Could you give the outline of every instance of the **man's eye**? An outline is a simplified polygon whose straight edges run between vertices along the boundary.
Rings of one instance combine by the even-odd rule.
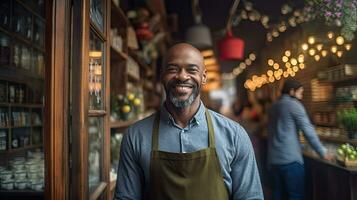
[[[169,72],[175,72],[179,69],[176,68],[178,67],[170,66],[166,68],[166,71]]]

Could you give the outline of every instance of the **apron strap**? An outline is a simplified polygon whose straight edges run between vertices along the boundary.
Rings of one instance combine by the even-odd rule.
[[[160,115],[160,110],[156,113],[153,126],[152,143],[152,150],[158,150],[158,137],[159,133]],[[211,116],[207,108],[206,109],[205,114],[207,123],[209,138],[209,147],[215,147],[215,138],[212,120],[211,117]]]
[[[159,132],[160,116],[160,110],[156,113],[154,122],[153,126],[152,143],[152,150],[153,150],[157,151],[158,149],[158,138]]]
[[[206,109],[206,110],[205,114],[208,128],[209,140],[209,147],[215,147],[215,135],[212,121],[211,116],[207,108]]]

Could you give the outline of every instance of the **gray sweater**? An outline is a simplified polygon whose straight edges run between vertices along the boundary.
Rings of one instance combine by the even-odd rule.
[[[327,150],[324,148],[315,132],[314,126],[312,125],[306,112],[302,104],[297,99],[285,94],[274,104],[273,104],[269,113],[268,132],[268,164],[288,164],[294,162],[298,162],[303,164],[303,160],[301,146],[299,142],[299,137],[298,132],[301,130],[307,140],[318,154],[322,157],[324,156]]]

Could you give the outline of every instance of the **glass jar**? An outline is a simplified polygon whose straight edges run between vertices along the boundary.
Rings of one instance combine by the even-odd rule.
[[[16,189],[23,190],[27,188],[28,182],[25,178],[24,180],[16,180],[16,183],[15,181],[14,186]]]
[[[15,181],[16,180],[25,180],[27,176],[27,174],[25,170],[15,170],[13,174],[14,174]]]
[[[30,181],[33,181],[38,179],[39,170],[35,169],[33,170],[28,170],[28,171],[27,175]]]
[[[0,129],[0,150],[6,150],[7,148],[7,135],[5,131],[1,131]]]
[[[10,57],[10,46],[9,44],[10,42],[9,38],[2,34],[0,34],[0,65],[9,65]]]
[[[4,181],[7,180],[11,179],[13,175],[12,171],[7,170],[3,170],[0,174],[0,179]]]
[[[39,180],[35,180],[37,181],[32,181],[31,184],[31,186],[30,186],[32,190],[38,191],[42,191],[43,189],[43,181]]]
[[[14,188],[14,180],[12,179],[8,179],[4,181],[2,181],[1,186],[2,189],[7,190],[13,190]]]

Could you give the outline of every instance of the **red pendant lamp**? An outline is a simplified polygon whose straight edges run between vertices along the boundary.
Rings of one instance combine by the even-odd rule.
[[[232,18],[236,10],[239,3],[239,0],[234,0],[234,1],[229,14],[226,29],[227,33],[225,38],[222,39],[219,43],[219,45],[220,59],[225,60],[236,60],[243,59],[244,53],[244,42],[242,39],[233,36],[232,30],[231,25],[232,27]]]

